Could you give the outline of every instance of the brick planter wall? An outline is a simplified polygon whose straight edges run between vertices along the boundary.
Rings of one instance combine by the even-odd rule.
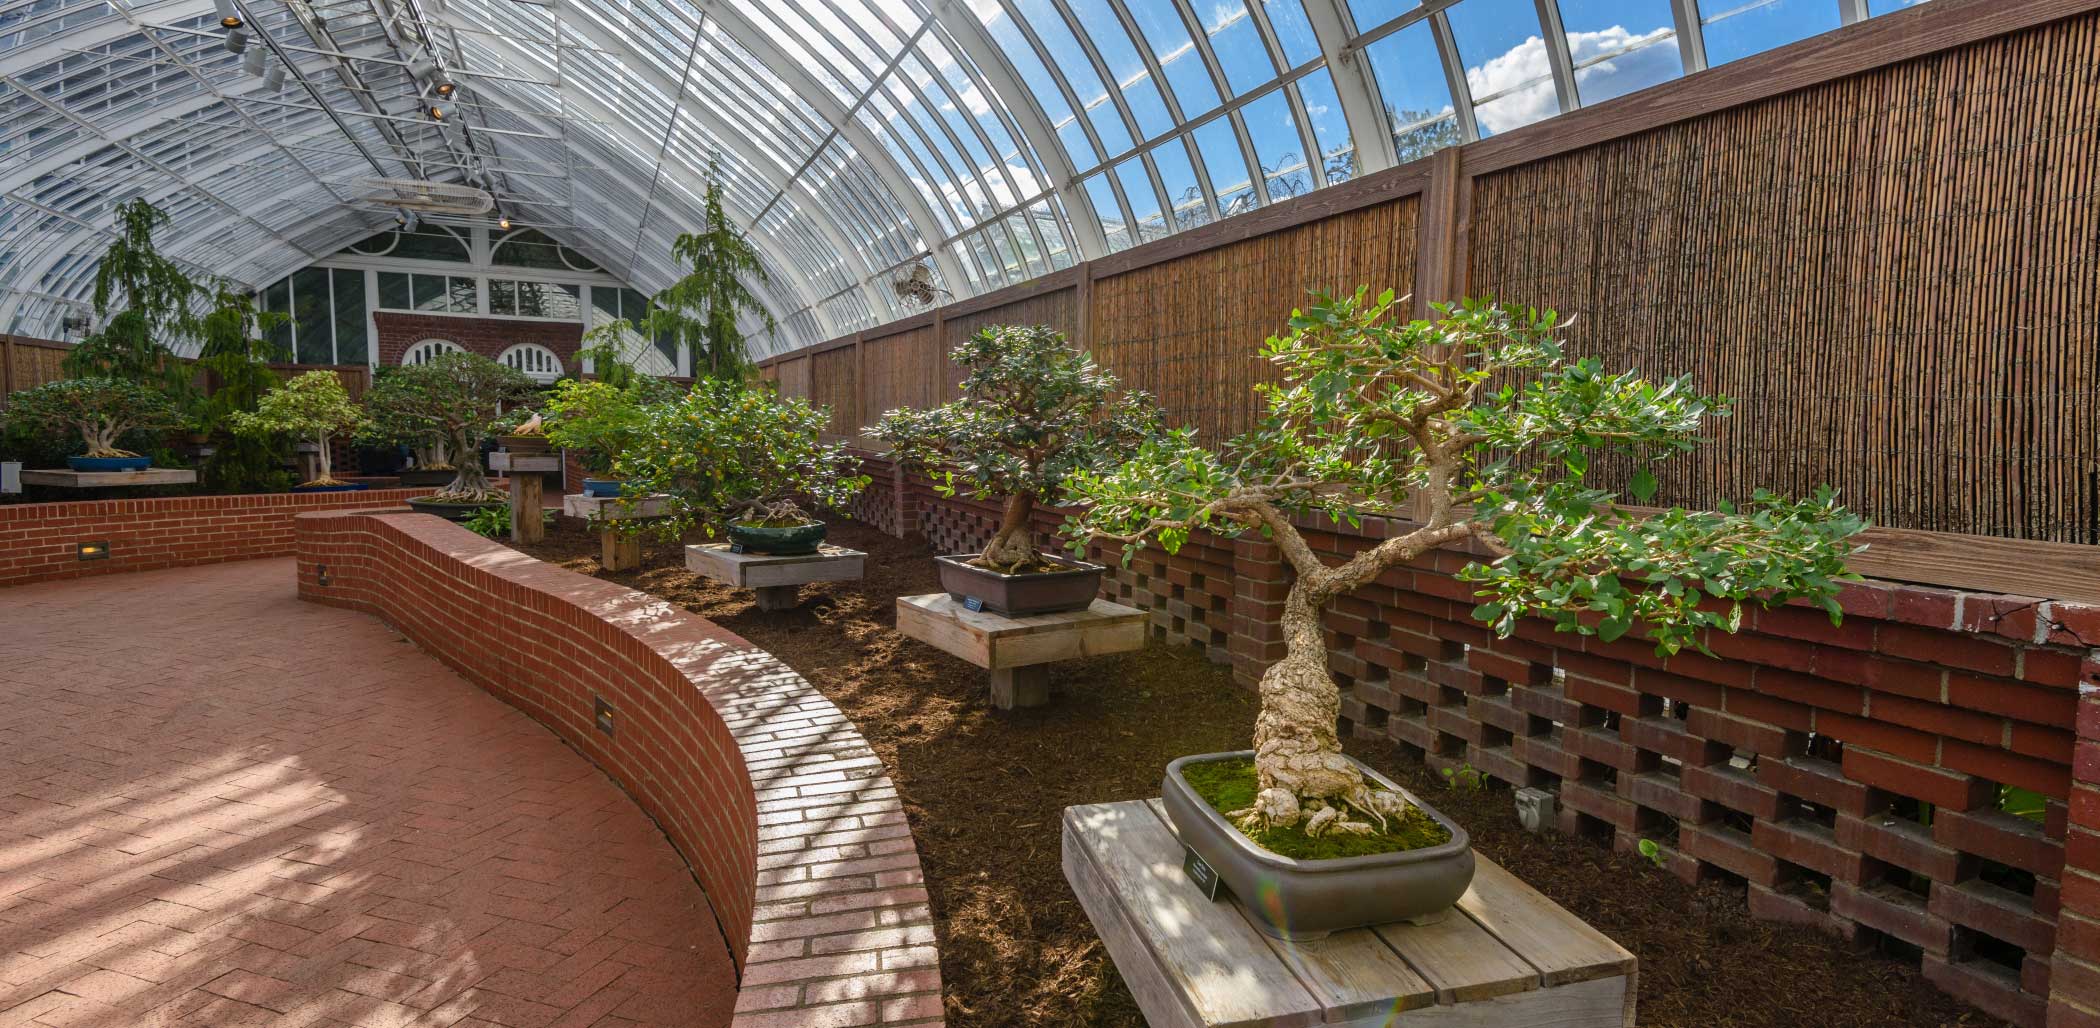
[[[429,489],[376,489],[353,493],[287,493],[177,497],[0,505],[0,586],[54,579],[290,555],[293,548],[292,517],[301,512],[396,505]],[[110,545],[108,560],[79,561],[76,547],[81,542],[104,542]]]
[[[1557,794],[1559,827],[1628,851],[1651,839],[1671,874],[1739,883],[1756,916],[1799,923],[1913,956],[1938,986],[2016,1024],[2100,1026],[2100,648],[2100,607],[1875,581],[1847,588],[1842,625],[1802,605],[1746,614],[1743,632],[1707,639],[1719,660],[1692,653],[1661,659],[1645,643],[1583,639],[1534,622],[1504,641],[1470,618],[1473,588],[1451,577],[1470,557],[1442,551],[1335,602],[1325,621],[1347,734],[1398,743],[1435,768],[1471,767],[1498,781]],[[1118,554],[1094,553],[1113,568],[1102,595],[1149,610],[1155,638],[1199,648],[1250,687],[1283,650],[1277,619],[1291,574],[1273,545],[1198,536],[1175,557],[1150,548],[1121,568]],[[952,553],[982,546],[997,521],[995,506],[940,498],[916,478],[892,494],[890,519]],[[1374,518],[1359,532],[1308,531],[1313,546],[1331,558],[1352,552],[1388,529]],[[2040,793],[2046,814],[2035,821],[1998,811],[2000,785]],[[1047,535],[1063,517],[1043,512],[1037,527]],[[895,473],[887,461],[870,457],[870,474]]]
[[[864,740],[837,708],[780,661],[726,630],[648,595],[548,565],[431,516],[382,512],[331,512],[297,518],[298,589],[302,599],[374,613],[470,680],[549,727],[619,783],[664,830],[704,887],[741,973],[737,1028],[799,1028],[811,1025],[942,1024],[940,982],[927,894],[898,794]],[[611,707],[611,734],[595,723],[599,699]]]

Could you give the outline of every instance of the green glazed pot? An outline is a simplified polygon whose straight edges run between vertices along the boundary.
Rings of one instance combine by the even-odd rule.
[[[768,527],[732,523],[727,526],[727,535],[732,544],[741,545],[743,552],[779,555],[801,555],[815,553],[826,536],[827,526],[821,522],[813,522],[805,525],[786,527]]]

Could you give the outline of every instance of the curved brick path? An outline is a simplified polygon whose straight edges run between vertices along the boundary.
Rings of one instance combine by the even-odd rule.
[[[601,773],[523,715],[458,678],[371,617],[295,600],[291,560],[269,560],[0,589],[0,1026],[512,1026],[709,1026],[727,1023],[734,973],[706,900],[667,841]],[[90,633],[107,640],[90,653],[74,648]]]

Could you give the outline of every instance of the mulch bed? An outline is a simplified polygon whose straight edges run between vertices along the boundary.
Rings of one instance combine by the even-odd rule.
[[[900,541],[858,524],[833,524],[832,541],[869,553],[865,580],[805,587],[799,609],[757,612],[750,596],[687,572],[678,547],[650,543],[638,572],[602,573],[595,534],[565,517],[531,555],[660,596],[747,638],[795,668],[848,714],[884,762],[901,793],[917,840],[936,919],[949,1020],[955,1028],[1082,1025],[1139,1028],[1144,1022],[1063,877],[1060,865],[1060,812],[1069,805],[1158,796],[1163,768],[1174,756],[1247,747],[1258,699],[1196,651],[1155,644],[1137,653],[1060,665],[1048,707],[1009,712],[990,709],[984,671],[894,633],[894,597],[939,590],[924,541]],[[1506,788],[1458,789],[1385,745],[1352,743],[1352,753],[1409,786],[1469,829],[1477,849],[1638,954],[1641,1024],[1701,1028],[1999,1025],[1931,987],[1911,964],[1877,956],[1811,930],[1753,921],[1738,888],[1689,886],[1637,856],[1616,854],[1588,840],[1522,831]]]

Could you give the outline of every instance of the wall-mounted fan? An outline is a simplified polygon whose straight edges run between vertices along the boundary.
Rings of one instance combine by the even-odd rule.
[[[435,214],[471,216],[483,214],[494,208],[494,198],[486,191],[472,186],[410,179],[360,178],[356,184],[362,201],[393,208]]]
[[[923,261],[912,263],[907,269],[900,269],[899,275],[890,282],[894,292],[907,306],[933,306],[941,295],[954,295],[935,284],[932,268]]]

